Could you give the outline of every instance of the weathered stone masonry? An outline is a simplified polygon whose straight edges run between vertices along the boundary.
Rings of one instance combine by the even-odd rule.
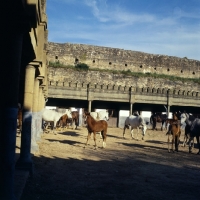
[[[66,65],[73,65],[77,62],[85,63],[89,65],[91,69],[94,68],[116,70],[129,70],[133,72],[154,73],[172,75],[189,78],[199,78],[200,72],[200,61],[184,58],[180,58],[171,56],[163,55],[150,54],[141,52],[127,50],[115,48],[103,47],[90,45],[65,43],[63,44],[48,42],[48,60],[51,62],[58,62],[62,63]]]
[[[193,91],[199,92],[200,90],[200,85],[192,82],[172,81],[166,79],[156,78],[151,78],[137,77],[127,76],[120,74],[115,74],[106,72],[94,71],[81,71],[81,72],[74,70],[66,68],[59,68],[49,67],[48,70],[48,80],[50,85],[50,81],[51,82],[55,84],[57,83],[55,82],[68,84],[73,83],[81,84],[83,83],[88,84],[90,83],[96,85],[102,85],[100,86],[106,85],[128,87],[150,88],[154,88],[158,89],[159,88],[174,89],[188,92],[188,91],[192,92]]]

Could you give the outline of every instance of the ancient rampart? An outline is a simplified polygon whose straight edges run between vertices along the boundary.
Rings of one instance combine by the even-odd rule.
[[[59,62],[66,65],[73,65],[80,62],[85,63],[89,65],[90,69],[94,68],[116,70],[129,70],[133,72],[154,73],[171,75],[188,78],[199,78],[200,72],[200,61],[196,60],[192,60],[187,58],[180,58],[171,56],[163,55],[150,54],[141,52],[127,50],[115,48],[103,47],[90,45],[65,43],[63,44],[48,42],[48,60],[51,62]]]

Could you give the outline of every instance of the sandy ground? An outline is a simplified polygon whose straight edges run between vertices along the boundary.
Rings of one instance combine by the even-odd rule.
[[[200,200],[200,157],[197,153],[197,148],[194,148],[192,155],[188,153],[188,147],[179,146],[179,153],[168,153],[168,151],[166,131],[157,131],[147,130],[146,135],[144,140],[142,140],[141,130],[137,140],[131,138],[129,130],[126,130],[126,139],[121,138],[123,130],[119,128],[108,128],[107,141],[106,149],[102,149],[102,141],[98,133],[97,138],[98,149],[94,150],[94,142],[92,138],[87,147],[83,148],[86,141],[87,131],[85,127],[78,127],[78,130],[69,129],[60,132],[56,135],[51,133],[43,134],[41,141],[39,142],[40,152],[33,157],[34,167],[34,173],[33,177],[28,179],[21,200],[64,200],[68,199],[73,200],[91,199],[100,200],[116,200],[120,199],[127,200],[131,199],[144,200],[166,200],[170,199],[177,200]],[[182,144],[184,132],[182,132],[181,139]],[[17,139],[19,145],[20,136]],[[134,130],[135,134],[138,131]]]

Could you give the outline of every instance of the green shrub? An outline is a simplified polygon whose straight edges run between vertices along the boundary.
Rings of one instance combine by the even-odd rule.
[[[158,78],[165,79],[173,81],[182,81],[183,83],[186,82],[193,82],[199,84],[200,84],[200,78],[185,78],[171,75],[161,74],[146,72],[148,73],[136,72],[132,72],[129,70],[121,70],[123,71],[117,70],[101,69],[97,68],[93,68],[90,70],[94,71],[105,72],[116,74],[122,74],[125,76],[141,77],[145,77]],[[72,65],[65,65],[61,63],[60,64],[58,60],[57,62],[49,62],[49,66],[51,67],[62,68],[69,68],[77,70],[89,70],[89,66],[87,64],[83,63],[79,63],[74,66]]]
[[[75,65],[75,68],[81,70],[89,70],[89,66],[87,64],[83,63],[77,63],[79,64]]]

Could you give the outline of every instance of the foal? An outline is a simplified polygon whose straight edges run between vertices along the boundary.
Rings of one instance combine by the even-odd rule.
[[[166,124],[169,123],[169,128],[167,133],[166,133],[168,136],[168,152],[170,152],[170,140],[169,138],[171,134],[172,136],[172,152],[174,152],[174,143],[175,145],[175,151],[179,152],[178,151],[179,139],[181,134],[181,130],[180,125],[178,121],[178,118],[174,113],[173,118],[174,119],[168,119],[166,120]]]
[[[106,146],[106,141],[108,124],[107,123],[105,120],[101,120],[97,121],[89,114],[91,113],[85,113],[85,121],[87,124],[88,133],[87,140],[85,146],[86,147],[88,143],[89,138],[91,137],[91,133],[93,133],[94,140],[95,144],[95,149],[97,148],[96,141],[96,134],[97,132],[101,132],[101,134],[103,138],[103,148],[107,147]]]

